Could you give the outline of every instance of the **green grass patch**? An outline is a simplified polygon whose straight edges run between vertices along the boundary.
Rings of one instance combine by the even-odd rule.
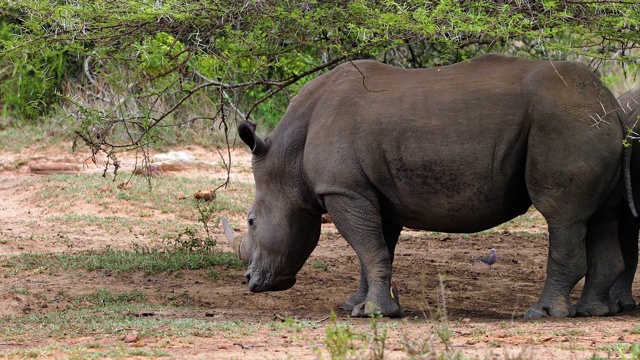
[[[0,266],[13,274],[23,271],[35,271],[76,270],[81,269],[89,271],[103,270],[123,273],[141,271],[152,274],[169,271],[191,270],[221,266],[229,268],[243,268],[247,265],[233,253],[214,250],[206,252],[182,248],[163,250],[137,247],[133,250],[118,250],[109,248],[101,250],[93,250],[70,254],[65,253],[53,254],[49,253],[43,254],[27,253],[14,256],[0,262]]]
[[[50,136],[54,135],[55,129],[51,127],[41,124],[39,125],[31,125],[0,127],[0,142],[2,150],[17,153],[19,153],[25,149],[35,146],[42,148],[58,144],[65,140],[69,140],[69,135],[56,134],[61,136]]]
[[[43,347],[32,348],[24,350],[16,350],[8,352],[0,352],[0,356],[5,356],[9,358],[38,358],[42,357],[49,358],[63,355],[65,359],[77,360],[96,359],[118,359],[134,357],[143,357],[154,358],[170,356],[170,353],[162,349],[155,349],[149,350],[124,346],[122,343],[106,347],[81,345],[67,346],[56,344]]]
[[[185,223],[177,220],[156,218],[137,218],[134,216],[128,216],[84,214],[80,214],[68,213],[70,214],[52,215],[45,218],[48,222],[63,224],[67,226],[73,226],[74,230],[74,235],[81,235],[92,236],[96,228],[101,230],[110,235],[119,235],[135,233],[156,236],[160,239],[169,239],[174,237],[182,231],[184,231]],[[0,240],[2,234],[0,232]]]
[[[106,292],[87,295],[86,299],[99,301],[92,304],[83,304],[83,308],[69,309],[63,312],[55,312],[43,314],[36,313],[20,316],[0,317],[0,337],[6,340],[16,341],[22,341],[24,337],[36,337],[43,336],[53,338],[65,338],[69,336],[82,336],[89,333],[97,340],[122,333],[123,329],[132,329],[138,332],[140,337],[200,336],[204,337],[223,336],[230,338],[242,337],[251,335],[267,325],[254,324],[238,321],[227,321],[217,322],[200,319],[188,318],[172,318],[149,316],[135,316],[138,312],[149,311],[149,307],[137,301],[144,301],[143,296],[139,296],[135,292],[128,294],[110,294]],[[154,307],[157,311],[173,309],[176,307]],[[98,302],[102,299],[110,300],[103,303]]]
[[[297,333],[301,332],[305,329],[315,329],[319,326],[318,322],[302,319],[295,319],[288,317],[283,318],[281,316],[278,321],[273,321],[266,324],[271,330],[276,331],[283,331],[281,330],[290,331]]]
[[[310,266],[313,268],[317,269],[321,269],[327,271],[330,265],[319,260],[314,260],[316,261],[310,262]]]
[[[105,290],[98,290],[96,293],[77,296],[73,302],[79,305],[88,303],[98,307],[136,303],[144,303],[146,296],[141,291],[137,290],[130,292],[122,292],[113,294]]]
[[[198,216],[198,212],[194,204],[196,200],[192,197],[196,191],[213,188],[217,185],[208,178],[165,177],[151,179],[151,186],[146,178],[124,174],[119,175],[115,182],[111,176],[105,178],[99,174],[58,174],[40,178],[36,178],[29,184],[30,188],[38,189],[35,194],[36,200],[50,208],[65,210],[75,208],[78,202],[96,205],[112,213],[116,212],[121,208],[127,210],[132,207],[136,209],[139,217],[146,218],[157,212],[176,214],[179,218],[192,219]],[[232,182],[227,189],[217,192],[217,198],[208,205],[214,210],[226,210],[236,213],[243,213],[253,194],[253,185],[237,182]],[[131,186],[125,189],[119,189],[117,185],[123,182],[128,182]]]
[[[228,321],[216,322],[206,320],[190,318],[165,318],[161,316],[136,316],[142,312],[149,312],[149,306],[147,298],[144,293],[138,290],[112,293],[106,290],[98,290],[93,293],[71,296],[61,292],[58,297],[63,298],[71,303],[64,311],[44,313],[32,313],[24,315],[0,317],[0,338],[18,340],[25,336],[35,335],[56,338],[61,338],[90,333],[97,339],[104,337],[110,337],[121,332],[125,329],[134,329],[141,337],[148,336],[166,337],[171,336],[216,336],[222,333],[228,337],[246,336],[255,333],[262,325],[252,324],[236,321]],[[154,311],[160,314],[164,311],[179,308],[183,306],[161,306],[153,305]]]

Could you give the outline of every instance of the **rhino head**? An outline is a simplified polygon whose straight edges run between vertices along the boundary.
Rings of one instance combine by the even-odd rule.
[[[247,232],[242,234],[236,233],[223,218],[222,221],[226,237],[240,259],[248,263],[248,270],[245,274],[250,292],[256,292],[285,290],[295,285],[297,273],[302,267],[317,244],[320,235],[321,215],[317,205],[312,204],[310,192],[302,174],[302,149],[296,149],[296,146],[281,146],[275,142],[273,137],[263,140],[255,132],[255,125],[246,122],[239,124],[238,131],[241,139],[252,150],[252,165],[256,188],[254,201],[247,214]]]

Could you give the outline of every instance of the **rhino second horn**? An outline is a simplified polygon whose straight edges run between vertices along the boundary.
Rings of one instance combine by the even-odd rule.
[[[243,238],[243,234],[235,232],[228,223],[227,218],[222,215],[221,220],[224,231],[225,236],[230,245],[241,260],[246,261],[242,258],[240,250],[242,243]]]

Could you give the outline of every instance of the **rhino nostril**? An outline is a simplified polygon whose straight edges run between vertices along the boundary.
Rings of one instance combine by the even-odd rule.
[[[245,280],[241,283],[245,284],[248,284],[250,281],[251,275],[249,271],[248,270],[245,274]]]

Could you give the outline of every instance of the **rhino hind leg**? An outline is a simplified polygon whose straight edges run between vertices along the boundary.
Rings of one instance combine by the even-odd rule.
[[[612,315],[618,313],[620,309],[617,301],[611,298],[610,291],[615,280],[623,274],[624,268],[624,262],[620,246],[618,220],[616,216],[616,211],[612,211],[605,207],[596,213],[589,222],[587,233],[587,259],[588,269],[585,278],[585,284],[580,298],[576,305],[576,316],[597,316]]]
[[[557,222],[547,217],[549,229],[549,252],[547,262],[547,275],[542,292],[538,300],[524,314],[525,318],[535,318],[544,316],[559,317],[575,316],[577,310],[570,303],[569,299],[570,291],[587,272],[586,249],[585,245],[586,237],[586,222],[582,223],[567,224],[566,222]]]
[[[571,306],[568,299],[557,298],[555,303],[551,303],[540,300],[532,305],[524,314],[524,318],[554,317],[562,317],[575,316],[575,307]]]
[[[581,300],[575,305],[576,311],[576,316],[586,317],[593,316],[604,316],[611,315],[615,314],[619,312],[619,307],[616,302],[610,301],[610,297],[604,299],[588,300]]]
[[[625,281],[618,279],[612,288],[610,294],[611,300],[615,302],[619,308],[620,311],[628,311],[632,310],[636,308],[637,304],[631,293],[631,288],[630,284]]]
[[[619,242],[625,266],[623,273],[619,276],[609,292],[611,299],[616,302],[621,311],[627,311],[635,309],[637,304],[632,294],[632,286],[638,262],[638,244],[639,226],[638,221],[630,212],[625,203],[621,204],[621,215],[618,216],[619,221],[618,225],[619,229]]]

